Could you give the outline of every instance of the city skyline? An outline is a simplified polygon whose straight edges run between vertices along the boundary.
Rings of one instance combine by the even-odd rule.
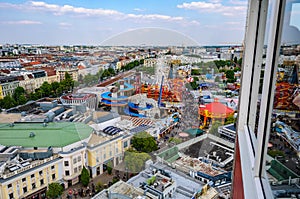
[[[62,1],[30,1],[15,0],[11,1],[0,1],[0,26],[1,30],[0,37],[0,43],[21,43],[48,45],[109,45],[108,40],[114,45],[118,45],[112,41],[124,41],[124,45],[167,45],[216,45],[239,44],[243,43],[247,6],[247,1],[231,0],[210,0],[194,2],[193,1],[173,0],[142,2],[136,0],[132,1],[75,1],[66,0]],[[156,31],[149,34],[142,34],[146,31]]]

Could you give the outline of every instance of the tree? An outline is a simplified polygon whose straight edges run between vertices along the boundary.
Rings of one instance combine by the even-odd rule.
[[[14,107],[16,105],[16,101],[9,95],[6,96],[2,99],[0,104],[2,108],[7,109]]]
[[[81,172],[80,180],[84,187],[85,186],[86,187],[89,183],[90,182],[90,178],[88,170],[84,167],[83,168]]]
[[[46,193],[47,197],[55,199],[53,198],[57,198],[62,195],[63,191],[63,189],[62,185],[58,184],[60,183],[55,182],[54,183],[50,183],[48,186],[48,189]]]
[[[27,99],[25,95],[23,94],[21,95],[20,95],[18,99],[17,104],[22,105],[26,103],[27,101]]]
[[[234,79],[234,71],[232,70],[228,70],[224,73],[226,74],[226,78],[229,79]]]
[[[218,127],[222,125],[222,122],[218,121],[217,121],[213,122],[213,123],[209,131],[209,133],[213,134],[214,135],[218,135]]]
[[[235,123],[236,120],[233,115],[231,115],[227,117],[224,124],[226,125],[227,124]]]
[[[107,170],[109,175],[113,174],[112,173],[113,167],[112,169],[113,166],[111,161],[110,160],[107,164]]]
[[[15,101],[18,101],[19,96],[21,96],[21,95],[26,93],[25,89],[22,87],[18,86],[14,91],[12,97]]]
[[[42,95],[42,96],[46,96],[46,97],[50,96],[52,92],[52,88],[50,84],[46,81],[44,82],[43,83],[40,87],[41,88],[39,88]]]
[[[132,145],[137,151],[142,152],[149,153],[158,149],[157,144],[155,140],[151,135],[146,132],[141,132],[133,136],[132,141]]]
[[[140,153],[136,151],[130,150],[126,150],[124,154],[124,159],[126,167],[126,172],[131,171],[129,172],[136,173],[140,172],[144,169],[145,163],[147,160],[151,159],[151,156],[149,154],[141,152],[142,153]]]

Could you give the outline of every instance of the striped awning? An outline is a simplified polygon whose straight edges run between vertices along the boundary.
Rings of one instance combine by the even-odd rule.
[[[152,120],[150,119],[141,118],[128,116],[121,116],[122,121],[124,119],[132,121],[133,125],[133,126],[137,126],[146,125],[150,126],[154,124]]]

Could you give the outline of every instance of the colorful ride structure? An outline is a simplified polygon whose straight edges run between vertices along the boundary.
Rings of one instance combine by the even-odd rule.
[[[297,84],[293,84],[286,82],[278,82],[277,84],[276,82],[276,87],[274,101],[274,109],[286,111],[299,111],[299,107],[297,107],[297,105],[293,103],[293,101],[297,96],[300,92]]]
[[[208,124],[212,121],[210,120],[219,119],[223,120],[225,119],[229,116],[234,114],[234,110],[221,103],[217,101],[215,101],[206,105],[200,105],[199,108],[200,124],[199,128],[202,129],[203,129],[208,126]]]
[[[125,82],[121,82],[120,87],[121,88],[113,87],[109,92],[105,92],[101,94],[101,101],[104,105],[109,106],[126,106],[128,102],[128,96],[133,89],[134,91],[134,87],[130,84]]]
[[[175,79],[171,79],[173,80],[168,80],[168,83],[164,85],[159,86],[159,84],[142,84],[141,91],[141,93],[146,93],[148,98],[153,98],[151,99],[159,100],[160,96],[160,92],[161,94],[161,102],[181,102],[182,98],[182,94],[184,86],[183,87],[184,83],[182,80]]]
[[[147,117],[145,113],[145,111],[150,109],[154,107],[152,106],[154,105],[146,103],[146,106],[144,107],[140,107],[139,104],[134,103],[130,102],[128,102],[128,108],[126,108],[125,107],[124,112],[127,114],[131,116],[138,117],[142,118]]]

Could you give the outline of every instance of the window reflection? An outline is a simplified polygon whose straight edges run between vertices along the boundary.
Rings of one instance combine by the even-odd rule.
[[[283,27],[283,32],[281,42],[281,46],[278,64],[277,76],[274,96],[274,101],[272,119],[272,126],[269,141],[268,150],[268,154],[271,158],[267,162],[267,169],[274,196],[276,198],[283,196],[288,197],[299,194],[300,192],[296,185],[299,180],[300,172],[300,99],[299,75],[300,53],[300,5],[299,1],[291,1],[287,1]]]

